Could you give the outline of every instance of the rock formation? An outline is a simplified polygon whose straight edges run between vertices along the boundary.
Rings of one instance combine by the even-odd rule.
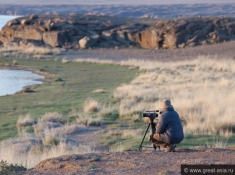
[[[15,19],[8,22],[2,29],[0,33],[0,40],[5,47],[30,47],[34,46],[53,47],[62,47],[68,49],[78,49],[101,48],[124,47],[137,46],[150,49],[158,49],[162,48],[167,49],[189,47],[197,46],[198,45],[211,44],[233,40],[235,39],[235,18],[218,17],[218,18],[211,17],[199,18],[179,18],[168,20],[163,20],[155,19],[148,23],[141,20],[130,21],[126,18],[125,18],[91,15],[81,15],[72,14],[68,15],[33,15]]]

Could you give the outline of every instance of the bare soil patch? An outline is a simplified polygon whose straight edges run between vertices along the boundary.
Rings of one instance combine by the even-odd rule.
[[[127,151],[115,153],[95,154],[77,155],[67,156],[63,156],[56,158],[48,159],[40,163],[32,170],[25,173],[28,175],[44,175],[48,174],[52,175],[65,174],[85,174],[98,174],[120,174],[124,175],[145,174],[180,174],[181,164],[202,164],[206,165],[215,164],[234,164],[235,162],[234,158],[235,150],[233,149],[207,149],[204,148],[200,149],[176,149],[176,152],[172,153],[166,153],[162,151],[153,151],[149,150],[140,152],[141,151]]]
[[[89,50],[69,51],[57,56],[59,59],[65,58],[70,60],[74,60],[79,58],[107,60],[120,61],[131,59],[141,60],[162,61],[177,61],[194,59],[200,56],[207,56],[211,58],[224,59],[226,58],[231,59],[235,59],[235,48],[234,50],[235,41],[231,41],[229,42],[221,43],[217,44],[200,46],[188,48],[176,49],[161,49],[157,50],[149,49],[129,48],[111,49],[95,49]]]

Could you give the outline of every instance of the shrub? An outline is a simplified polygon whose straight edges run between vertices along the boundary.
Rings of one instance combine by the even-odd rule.
[[[24,167],[20,165],[16,164],[10,164],[5,161],[1,160],[0,163],[0,174],[3,175],[18,174],[16,175],[24,174],[24,171],[28,170]]]
[[[37,123],[37,120],[35,120],[30,117],[30,113],[26,114],[25,116],[21,115],[20,115],[18,120],[17,123],[17,127],[22,127],[31,126]]]
[[[53,145],[57,145],[61,142],[60,141],[55,135],[50,134],[46,134],[43,140],[43,145],[48,146]]]
[[[41,119],[41,121],[46,122],[52,122],[57,123],[61,122],[64,117],[63,115],[56,112],[49,112],[45,114]]]
[[[78,119],[77,117],[77,123],[81,125],[90,126],[101,126],[102,122],[102,117],[99,117],[87,115],[80,115]]]
[[[84,112],[88,113],[91,112],[98,112],[100,109],[100,103],[96,100],[92,98],[89,98],[85,100],[83,108]]]

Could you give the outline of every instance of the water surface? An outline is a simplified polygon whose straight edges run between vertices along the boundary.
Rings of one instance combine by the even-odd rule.
[[[39,84],[43,83],[42,82],[38,80],[44,78],[44,76],[39,75],[29,71],[21,70],[0,70],[0,96],[9,95],[13,94],[23,89],[23,87],[31,85]]]
[[[8,15],[10,16],[4,15],[0,15],[0,31],[5,24],[6,26],[6,23],[10,20],[20,17],[21,16],[12,16]]]
[[[1,70],[0,68],[0,96],[9,95],[13,94],[21,90],[22,90],[23,87],[36,84],[41,84],[42,82],[38,80],[44,78],[43,76],[39,75],[29,71],[21,70]],[[8,16],[0,15],[0,30],[9,20],[20,17],[21,16]]]

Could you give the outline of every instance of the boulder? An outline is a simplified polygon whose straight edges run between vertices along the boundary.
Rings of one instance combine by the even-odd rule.
[[[167,48],[173,49],[171,48],[176,48],[177,46],[176,42],[177,40],[176,36],[171,34],[168,34],[164,35],[163,49],[164,48],[169,49]]]
[[[79,41],[79,47],[82,49],[87,49],[93,46],[93,42],[94,43],[92,39],[86,36],[80,40]]]
[[[23,19],[20,21],[21,25],[27,25],[31,24],[31,20],[29,19]]]
[[[19,42],[19,46],[23,48],[39,47],[40,47],[44,44],[43,43],[42,41],[34,40],[22,40]]]
[[[64,45],[64,43],[66,40],[64,33],[57,31],[52,31],[50,32],[44,32],[43,35],[43,40],[45,44],[46,42],[46,44],[51,46],[52,47],[60,47]]]
[[[38,19],[38,15],[32,14],[32,16],[31,14],[29,18],[32,20],[37,19]]]
[[[18,48],[19,47],[19,43],[17,39],[15,38],[10,39],[6,40],[3,44],[5,48]]]
[[[108,31],[103,31],[102,33],[102,37],[107,40],[109,40],[113,39],[113,38],[115,34],[114,32]]]
[[[13,25],[19,25],[20,23],[20,21],[16,19],[14,20],[12,20],[7,23],[8,28],[9,27]]]
[[[133,36],[133,40],[139,44],[142,48],[159,48],[160,46],[161,41],[162,43],[162,38],[158,32],[156,32],[158,31],[153,29],[149,29],[140,33],[138,33]]]
[[[51,31],[51,20],[46,20],[45,23],[45,27],[46,31]]]
[[[29,25],[31,26],[23,26],[25,27],[21,30],[17,30],[19,31],[15,32],[15,37],[19,37],[23,35],[23,37],[21,38],[26,39],[37,40],[42,41],[43,36],[43,32],[37,28],[34,28],[36,27]]]
[[[127,33],[122,31],[117,31],[116,36],[116,40],[120,43],[125,44],[129,44],[127,36]]]

